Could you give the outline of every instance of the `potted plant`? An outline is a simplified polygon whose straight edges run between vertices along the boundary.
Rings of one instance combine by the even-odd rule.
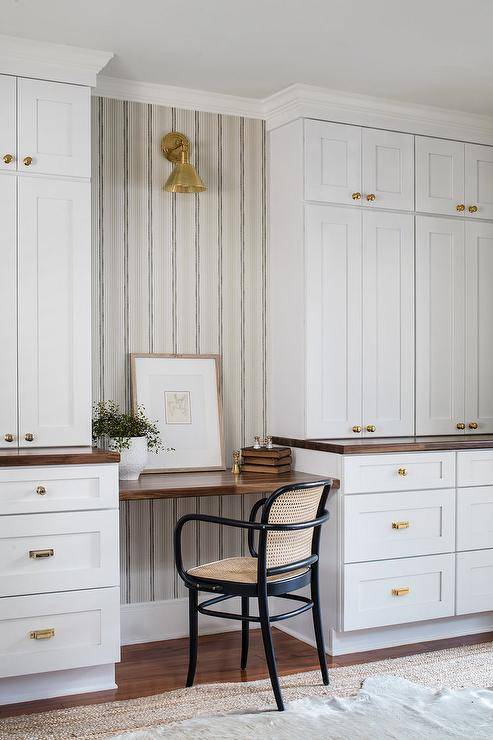
[[[120,479],[133,480],[138,479],[146,464],[149,450],[157,452],[164,447],[157,425],[148,419],[142,406],[137,407],[135,413],[121,411],[117,403],[113,401],[101,401],[94,405],[92,432],[93,439],[101,444],[119,452],[120,456],[119,475]]]

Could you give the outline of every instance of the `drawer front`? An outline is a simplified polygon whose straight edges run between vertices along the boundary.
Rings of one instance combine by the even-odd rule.
[[[120,619],[119,588],[114,588],[41,595],[13,597],[0,599],[0,677],[16,676],[110,663],[119,661]]]
[[[457,573],[456,588],[457,592],[456,607],[456,613],[459,615],[493,610],[493,549],[457,553]]]
[[[344,567],[344,630],[349,631],[451,616],[454,614],[455,554],[448,554],[368,563],[349,564]]]
[[[10,468],[0,469],[0,514],[12,514],[118,508],[118,465],[110,465],[41,467],[23,468]]]
[[[345,557],[346,563],[453,552],[455,548],[455,489],[363,494],[344,497]]]
[[[459,451],[457,454],[457,486],[462,487],[480,485],[493,485],[493,450],[473,450],[469,451]]]
[[[424,489],[435,488],[450,488],[455,486],[455,452],[439,452],[437,453],[414,453],[348,456],[344,460],[344,493],[358,493]]]
[[[0,517],[0,596],[6,596],[93,588],[119,585],[118,518],[118,510],[87,512],[74,512],[40,515],[24,515]]]
[[[457,494],[457,551],[485,548],[493,548],[493,486],[480,486],[458,489]]]

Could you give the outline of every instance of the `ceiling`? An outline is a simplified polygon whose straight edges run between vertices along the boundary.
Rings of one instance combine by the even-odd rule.
[[[289,0],[186,0],[180,3],[167,0],[0,0],[0,33],[112,51],[116,54],[104,71],[104,75],[244,96],[262,98],[297,82],[351,92],[478,113],[493,114],[493,0]]]

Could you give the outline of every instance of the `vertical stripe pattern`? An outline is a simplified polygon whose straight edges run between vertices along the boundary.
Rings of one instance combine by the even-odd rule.
[[[231,450],[251,441],[254,435],[265,433],[266,413],[266,135],[263,121],[93,97],[93,400],[112,399],[128,408],[130,404],[129,352],[221,353],[222,357],[222,384],[227,460],[231,459]],[[208,499],[130,502],[121,505],[121,536],[122,602],[129,603],[175,598],[184,594],[173,565],[172,534],[176,519],[189,511],[241,517],[248,511],[255,497],[212,497]],[[182,131],[191,139],[191,157],[208,189],[195,195],[165,193],[163,187],[171,167],[160,151],[161,138],[170,130]],[[185,538],[185,557],[190,565],[244,552],[245,543],[239,530],[220,531],[191,525]]]

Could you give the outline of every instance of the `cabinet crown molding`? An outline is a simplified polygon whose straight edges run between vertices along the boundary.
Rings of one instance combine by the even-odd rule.
[[[84,48],[0,34],[0,74],[4,74],[91,86],[95,86],[98,72],[108,63],[113,56],[112,52]]]

